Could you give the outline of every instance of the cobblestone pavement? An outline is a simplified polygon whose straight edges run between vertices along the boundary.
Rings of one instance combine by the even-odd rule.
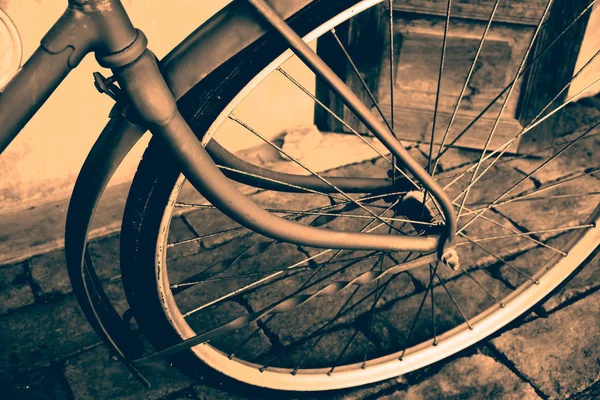
[[[62,250],[56,250],[15,264],[0,266],[0,383],[1,397],[7,399],[85,399],[89,398],[142,399],[250,399],[273,398],[336,399],[430,399],[449,398],[472,399],[600,398],[600,276],[600,256],[593,257],[578,275],[545,304],[478,345],[426,368],[383,382],[353,389],[323,393],[296,394],[267,392],[239,385],[209,373],[192,380],[165,363],[158,363],[143,370],[154,386],[150,389],[143,388],[120,363],[112,362],[106,349],[84,318],[73,296],[67,274]],[[127,309],[122,294],[118,257],[118,234],[96,240],[90,246],[92,257],[103,266],[100,275],[109,296],[114,299],[121,311]],[[192,213],[175,218],[171,233],[180,239],[188,238],[203,221]],[[200,249],[196,243],[178,251],[173,257],[182,264],[198,253]],[[523,174],[531,166],[523,162],[504,172],[507,180],[513,174]],[[277,332],[280,343],[293,340],[295,332],[287,331],[283,325]],[[249,297],[247,306],[256,310],[266,299]],[[228,243],[212,243],[212,254],[223,250]],[[538,176],[539,184],[552,180],[551,171],[546,175]],[[383,345],[388,338],[384,332],[374,332]],[[464,161],[464,155],[448,158],[450,163]],[[428,150],[422,146],[412,150],[414,155]],[[426,279],[415,273],[413,285]],[[509,284],[514,277],[508,274],[501,277]],[[461,281],[457,280],[451,283],[459,289]],[[326,345],[341,347],[340,342]],[[348,168],[366,168],[360,165]]]

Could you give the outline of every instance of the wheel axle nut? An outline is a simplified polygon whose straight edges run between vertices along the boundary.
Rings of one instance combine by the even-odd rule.
[[[453,269],[455,271],[457,271],[460,267],[459,262],[459,258],[456,249],[452,248],[451,249],[447,249],[442,255],[441,257],[441,261],[446,265]]]

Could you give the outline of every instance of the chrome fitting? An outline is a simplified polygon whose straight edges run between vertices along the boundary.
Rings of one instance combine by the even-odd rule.
[[[446,265],[453,269],[455,271],[457,271],[460,267],[459,262],[459,258],[457,252],[455,248],[452,247],[445,250],[441,257],[441,261]]]

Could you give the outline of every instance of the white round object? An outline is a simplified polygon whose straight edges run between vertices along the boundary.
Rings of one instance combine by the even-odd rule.
[[[0,8],[0,89],[4,87],[16,73],[21,65],[22,55],[22,45],[20,37],[16,27],[12,21],[4,11]]]

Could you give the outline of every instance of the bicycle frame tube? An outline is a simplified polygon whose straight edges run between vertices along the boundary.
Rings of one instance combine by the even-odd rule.
[[[281,241],[322,248],[347,249],[425,251],[440,250],[440,257],[445,246],[453,242],[455,231],[453,207],[441,189],[420,165],[416,163],[398,141],[366,110],[366,106],[340,81],[335,81],[333,72],[327,67],[270,7],[260,0],[249,0],[261,15],[271,22],[299,55],[316,73],[325,79],[347,104],[388,148],[423,184],[441,204],[446,220],[446,235],[440,243],[438,237],[421,237],[354,233],[325,230],[307,226],[276,217],[264,210],[234,188],[213,162],[179,112],[168,87],[159,73],[152,54],[148,52],[130,64],[112,70],[123,88],[129,94],[129,99],[154,134],[162,138],[162,142],[179,161],[185,176],[199,192],[218,208],[239,223],[267,236]]]
[[[134,107],[140,114],[143,120],[149,123],[151,132],[162,139],[162,143],[180,162],[183,173],[196,189],[220,210],[239,223],[267,236],[278,240],[315,247],[340,249],[401,250],[426,252],[438,250],[439,236],[423,237],[356,233],[329,230],[307,226],[278,217],[266,211],[236,189],[217,167],[206,151],[200,144],[192,130],[179,112],[169,89],[159,72],[152,53],[147,51],[131,64],[113,70],[122,88],[127,92]]]
[[[72,69],[76,67],[86,54],[93,51],[102,56],[119,52],[135,41],[137,34],[119,0],[69,0],[67,9],[42,40],[40,46],[0,94],[0,153],[7,147],[29,120],[43,104]]]

